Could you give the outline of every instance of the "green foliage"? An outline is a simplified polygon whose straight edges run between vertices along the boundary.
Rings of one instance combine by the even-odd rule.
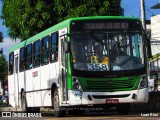
[[[9,36],[12,38],[18,38],[22,41],[46,29],[66,19],[73,17],[89,16],[102,15],[114,15],[112,16],[119,15],[123,15],[123,10],[120,5],[121,0],[69,0],[52,0],[48,1],[44,0],[2,0],[3,4],[2,9],[2,14],[1,18],[3,19],[4,26],[5,24],[9,31]]]
[[[150,62],[156,61],[156,60],[160,59],[160,53],[156,53],[158,54],[153,55],[151,59],[150,57]]]
[[[5,58],[3,57],[5,56],[0,56],[0,80],[4,80],[6,77],[7,76],[8,64]]]

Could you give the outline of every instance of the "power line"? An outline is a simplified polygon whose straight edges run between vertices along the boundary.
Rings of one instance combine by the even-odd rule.
[[[131,16],[134,17],[134,16],[126,6],[121,0],[122,5],[126,8],[126,9]]]
[[[151,10],[146,7],[146,9],[153,15],[151,16],[155,16],[155,15]]]
[[[160,47],[157,43],[156,43],[157,48],[160,50],[159,46]]]
[[[140,10],[138,6],[135,8],[134,9],[132,12],[134,15],[135,16],[140,17]]]

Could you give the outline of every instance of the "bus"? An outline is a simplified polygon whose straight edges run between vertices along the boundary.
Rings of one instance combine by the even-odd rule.
[[[56,117],[63,116],[67,113],[72,114],[80,113],[83,114],[89,108],[88,110],[98,108],[105,110],[112,107],[116,108],[119,114],[128,114],[132,103],[148,103],[148,83],[149,75],[148,56],[149,46],[148,41],[140,20],[138,18],[134,18],[121,16],[90,16],[88,17],[81,17],[68,19],[41,32],[30,38],[12,47],[9,52],[9,74],[8,78],[9,92],[9,104],[14,107],[23,111],[40,111],[40,108],[49,108],[54,110]]]

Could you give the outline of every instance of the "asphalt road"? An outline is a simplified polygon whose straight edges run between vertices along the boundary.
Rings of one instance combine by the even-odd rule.
[[[160,112],[156,113],[131,113],[128,115],[120,115],[116,112],[109,112],[101,113],[103,112],[95,113],[96,112],[89,113],[85,113],[85,114],[80,116],[72,115],[66,115],[66,117],[58,118],[54,117],[54,114],[52,112],[48,113],[43,112],[38,114],[40,115],[39,116],[41,117],[32,117],[34,116],[26,117],[18,117],[15,115],[14,115],[11,117],[4,117],[0,118],[2,120],[18,120],[16,119],[21,120],[22,118],[22,120],[26,119],[24,120],[145,120],[143,119],[150,120],[160,120]]]

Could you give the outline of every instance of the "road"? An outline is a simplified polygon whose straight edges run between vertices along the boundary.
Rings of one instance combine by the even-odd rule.
[[[142,120],[146,119],[150,120],[154,119],[155,120],[160,120],[160,113],[155,113],[153,114],[157,114],[159,115],[155,117],[151,116],[146,117],[141,115],[141,113],[131,113],[128,115],[120,115],[115,112],[110,112],[112,113],[89,113],[82,116],[73,116],[69,115],[64,118],[53,118],[50,116],[51,117],[47,116],[49,117],[44,116],[45,118],[45,120],[107,120],[105,119],[110,120],[125,120],[123,119],[132,120]]]
[[[13,116],[11,117],[2,117],[1,120],[17,120],[21,119],[24,120],[22,119],[29,120],[125,120],[123,119],[128,120],[145,120],[143,119],[150,120],[160,120],[160,112],[156,113],[131,113],[128,115],[118,115],[117,112],[113,112],[99,113],[87,113],[81,116],[71,115],[66,115],[66,117],[58,118],[54,117],[54,114],[50,112],[51,113],[46,113],[42,112],[44,113],[39,113],[41,117],[25,117],[25,118]]]

